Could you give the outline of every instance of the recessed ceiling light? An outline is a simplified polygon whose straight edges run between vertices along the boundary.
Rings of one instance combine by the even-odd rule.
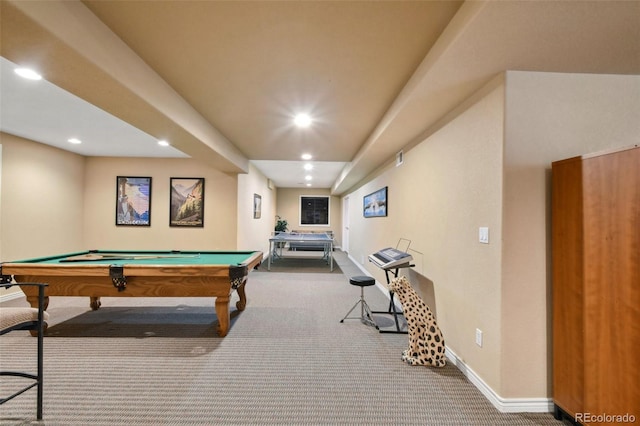
[[[158,141],[158,145],[159,145],[164,147],[169,146],[169,142],[168,142],[164,140],[160,140]]]
[[[312,155],[310,154],[304,153],[306,154],[302,154],[301,158],[304,160],[308,160],[312,159]]]
[[[24,78],[32,80],[41,80],[42,76],[33,70],[26,68],[15,68],[15,73]]]
[[[304,165],[304,170],[305,170],[309,171],[313,169],[313,165],[309,163],[308,163]]]
[[[294,123],[299,127],[308,127],[311,123],[311,118],[308,114],[302,113],[296,115],[294,119]]]
[[[311,187],[313,185],[311,183],[307,183],[306,185],[307,187]]]
[[[312,176],[308,175],[306,177],[305,175],[305,180],[309,181],[312,180]]]
[[[68,142],[74,144],[81,144],[82,142],[82,141],[76,138],[72,138],[68,139]]]

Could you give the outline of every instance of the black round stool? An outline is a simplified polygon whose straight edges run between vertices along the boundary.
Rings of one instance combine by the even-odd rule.
[[[364,287],[375,285],[375,279],[368,276],[355,276],[350,278],[349,282],[353,285],[361,288],[360,298],[340,322],[343,323],[345,319],[359,319],[363,323],[374,327],[378,330],[378,327],[373,319],[371,310],[364,298]],[[351,313],[359,304],[361,307],[361,313],[360,317],[348,317]]]

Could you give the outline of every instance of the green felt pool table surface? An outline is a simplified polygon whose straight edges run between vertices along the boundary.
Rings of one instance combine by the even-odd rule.
[[[216,297],[215,307],[218,318],[218,333],[221,337],[227,334],[229,326],[229,302],[231,294],[236,291],[240,299],[236,304],[238,310],[244,310],[246,303],[245,287],[249,271],[260,265],[263,255],[261,251],[166,251],[92,250],[4,263],[0,265],[3,278],[13,277],[16,282],[38,282],[47,283],[46,304],[49,296],[89,296],[91,308],[95,310],[101,306],[100,297]],[[37,306],[37,296],[30,287],[24,286],[23,290],[32,306]]]

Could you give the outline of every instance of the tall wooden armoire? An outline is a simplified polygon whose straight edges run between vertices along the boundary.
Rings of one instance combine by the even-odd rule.
[[[635,147],[563,160],[552,163],[552,251],[553,273],[553,395],[556,419],[568,414],[582,424],[618,424],[613,416],[632,416],[640,424],[640,147]]]

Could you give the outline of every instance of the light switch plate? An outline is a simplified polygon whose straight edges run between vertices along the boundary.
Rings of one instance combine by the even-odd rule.
[[[489,242],[489,228],[487,227],[479,227],[479,242],[481,243],[488,244]]]

